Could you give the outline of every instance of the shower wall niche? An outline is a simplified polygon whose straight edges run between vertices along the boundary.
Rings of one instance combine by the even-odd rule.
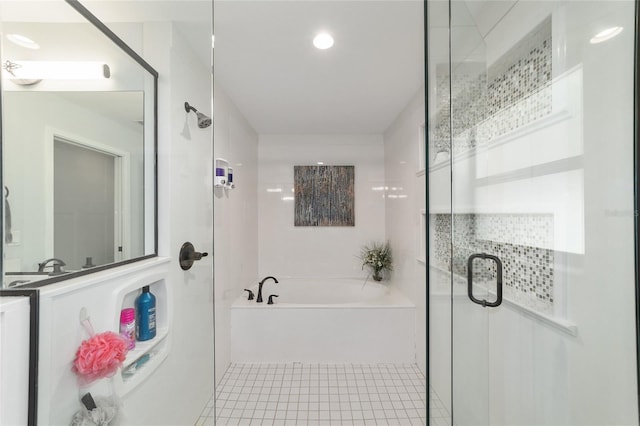
[[[490,62],[487,58],[496,55],[485,45],[451,63],[451,74],[447,65],[436,66],[436,90],[431,99],[439,107],[432,120],[433,135],[430,148],[430,176],[433,186],[449,187],[448,181],[452,175],[452,201],[447,191],[431,190],[430,222],[433,235],[432,264],[461,278],[466,277],[467,259],[473,253],[485,252],[502,258],[505,298],[527,309],[551,317],[563,317],[562,307],[554,306],[555,295],[564,296],[564,290],[557,287],[557,272],[554,264],[557,251],[584,253],[584,198],[582,160],[582,99],[574,95],[582,91],[582,66],[554,72],[553,59],[552,16],[547,16],[520,40]],[[474,273],[478,282],[489,281],[495,276],[495,263],[479,263]],[[435,153],[448,152],[451,160],[434,162]]]
[[[548,17],[492,64],[487,64],[484,52],[477,53],[452,65],[453,79],[449,93],[450,78],[448,66],[439,66],[436,71],[438,111],[433,125],[435,133],[430,151],[432,160],[437,152],[450,151],[450,136],[453,137],[453,153],[458,155],[473,149],[552,113],[552,60],[551,17]],[[448,120],[451,108],[452,120]]]
[[[451,255],[451,215],[437,214],[431,216],[435,232],[434,238],[435,248],[432,263],[459,276],[467,276],[467,260],[472,253],[489,253],[498,256],[502,260],[505,296],[535,311],[549,315],[553,315],[554,291],[554,250],[550,249],[552,245],[553,218],[550,214],[527,215],[505,214],[457,214],[453,216],[453,225],[456,229],[453,241],[453,259]],[[474,271],[474,282],[489,282],[495,275],[495,262],[478,262]]]

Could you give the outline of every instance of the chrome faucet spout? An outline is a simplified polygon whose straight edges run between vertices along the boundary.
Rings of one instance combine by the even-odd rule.
[[[60,259],[56,258],[51,258],[46,260],[41,263],[38,263],[38,272],[44,272],[45,267],[52,266],[54,270],[48,275],[54,275],[66,273],[62,267],[66,265],[66,263]]]
[[[262,290],[264,284],[268,279],[272,279],[275,283],[278,283],[278,281],[275,277],[271,276],[266,276],[268,277],[263,278],[259,283],[258,295],[257,296],[256,302],[259,303],[263,303]]]

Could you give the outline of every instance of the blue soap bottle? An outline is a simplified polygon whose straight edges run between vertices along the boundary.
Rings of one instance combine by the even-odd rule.
[[[148,286],[144,286],[141,293],[136,300],[135,304],[136,312],[136,337],[138,341],[146,341],[152,339],[156,336],[156,298],[150,291]]]

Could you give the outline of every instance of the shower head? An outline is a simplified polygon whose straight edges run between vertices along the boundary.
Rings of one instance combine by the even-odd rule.
[[[196,113],[197,117],[197,119],[198,127],[202,129],[209,127],[212,123],[212,119],[199,111],[188,103],[189,102],[185,102],[184,106],[187,113],[192,111]]]

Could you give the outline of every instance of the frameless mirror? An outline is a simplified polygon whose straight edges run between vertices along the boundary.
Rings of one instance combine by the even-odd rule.
[[[47,14],[38,18],[38,13],[23,14],[24,4],[3,8],[1,25],[3,176],[4,201],[3,206],[3,287],[37,286],[131,262],[156,255],[156,110],[157,72],[76,1],[47,2]]]

